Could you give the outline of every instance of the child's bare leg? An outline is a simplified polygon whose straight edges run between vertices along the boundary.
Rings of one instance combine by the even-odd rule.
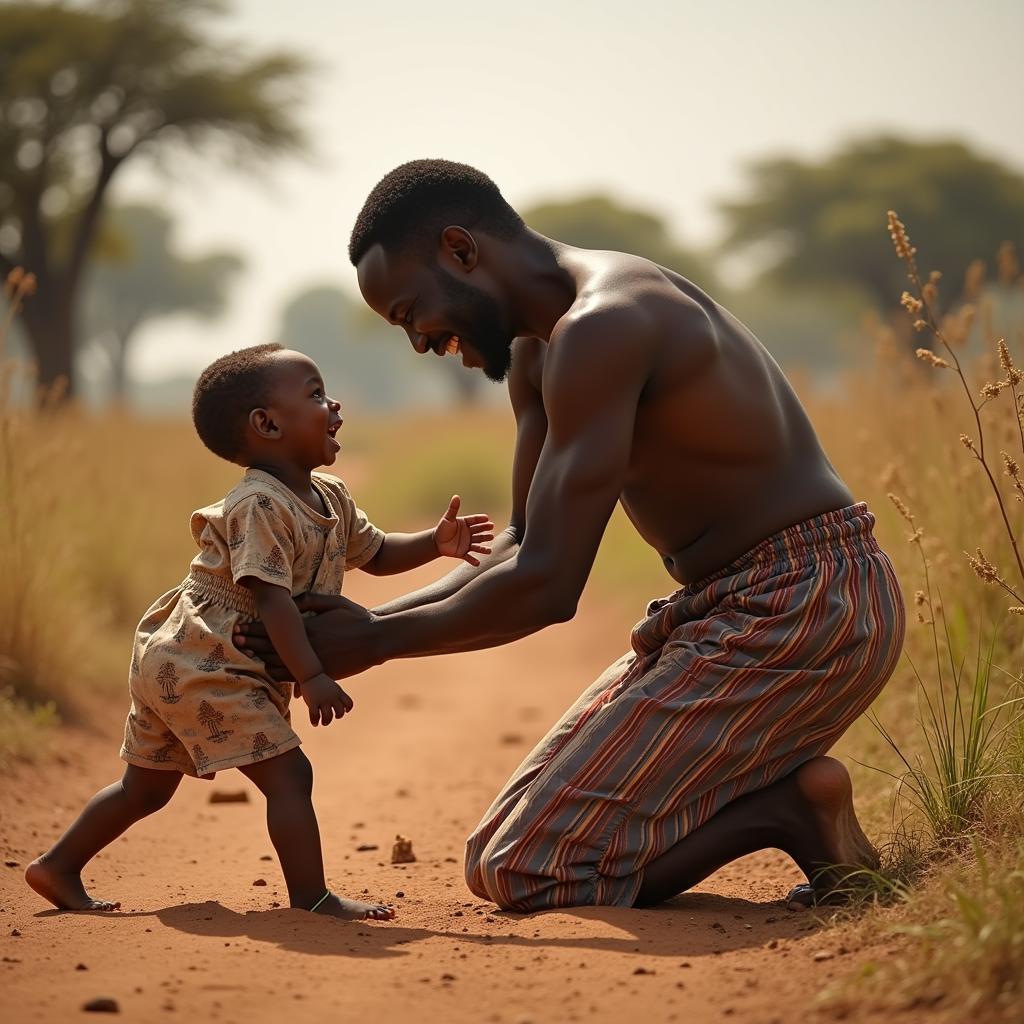
[[[308,910],[316,906],[327,890],[324,874],[319,831],[311,799],[313,777],[311,763],[297,747],[277,757],[240,768],[243,773],[254,782],[267,799],[267,821],[269,834],[278,856],[286,881],[291,906]],[[395,913],[385,905],[339,898],[333,894],[317,906],[317,913],[350,919],[391,919]]]
[[[128,764],[122,780],[103,789],[92,798],[76,820],[52,848],[30,864],[26,870],[26,880],[33,889],[61,910],[116,910],[120,903],[90,898],[79,875],[88,861],[137,821],[165,806],[175,791],[183,775],[176,771],[148,769]]]

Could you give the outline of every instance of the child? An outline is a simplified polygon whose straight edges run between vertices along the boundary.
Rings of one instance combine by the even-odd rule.
[[[120,903],[90,898],[79,875],[88,861],[135,822],[166,805],[184,774],[211,779],[216,771],[237,766],[266,796],[268,829],[286,880],[291,906],[349,919],[391,919],[394,911],[383,905],[339,898],[326,888],[318,828],[311,801],[312,769],[288,720],[292,684],[274,682],[261,662],[234,648],[232,634],[235,624],[258,616],[307,705],[312,725],[327,724],[351,710],[354,702],[323,669],[308,640],[293,597],[303,594],[339,594],[345,569],[362,568],[374,574],[400,573],[445,554],[479,564],[473,553],[488,553],[494,527],[486,515],[459,517],[456,496],[434,530],[408,535],[382,533],[356,506],[341,480],[311,470],[334,463],[340,446],[335,437],[342,424],[339,403],[327,396],[318,368],[308,357],[275,344],[246,348],[217,360],[202,373],[194,390],[193,419],[200,438],[215,454],[248,468],[242,480],[222,501],[193,513],[191,526],[199,551],[184,582],[157,600],[138,626],[129,679],[132,702],[120,756],[129,763],[121,780],[98,793],[53,848],[27,867],[26,878],[31,887],[60,909],[110,911]]]

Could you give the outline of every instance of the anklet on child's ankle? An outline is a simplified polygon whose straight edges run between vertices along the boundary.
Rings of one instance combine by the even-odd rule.
[[[310,912],[314,912],[332,895],[331,891],[327,889],[322,897],[310,908]]]

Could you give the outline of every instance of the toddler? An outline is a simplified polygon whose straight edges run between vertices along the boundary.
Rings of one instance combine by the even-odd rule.
[[[401,573],[444,554],[478,564],[475,554],[488,554],[494,527],[486,515],[460,516],[457,496],[434,529],[414,534],[386,534],[370,523],[340,479],[312,470],[334,463],[340,446],[335,436],[342,424],[339,402],[327,396],[317,365],[303,354],[272,344],[246,348],[217,360],[198,378],[192,414],[201,441],[217,455],[247,468],[242,480],[223,500],[192,514],[191,529],[199,550],[183,583],[156,600],[137,628],[129,678],[131,703],[120,756],[128,763],[122,780],[97,793],[63,836],[25,871],[30,886],[60,909],[111,911],[120,903],[90,898],[80,878],[85,864],[135,822],[166,805],[184,775],[209,778],[222,769],[239,768],[266,796],[268,830],[284,873],[291,906],[349,919],[390,919],[394,912],[385,905],[340,898],[326,887],[318,827],[311,800],[312,770],[288,717],[293,684],[274,681],[261,662],[234,647],[231,635],[237,623],[259,618],[307,706],[312,725],[327,724],[351,710],[354,702],[324,670],[307,639],[302,618],[293,598],[305,594],[339,594],[345,570],[360,568],[375,574]]]

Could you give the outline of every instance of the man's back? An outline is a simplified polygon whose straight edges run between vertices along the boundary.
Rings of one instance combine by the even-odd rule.
[[[826,458],[803,408],[775,361],[745,327],[695,285],[671,271],[637,257],[613,252],[566,250],[560,261],[577,283],[577,299],[554,330],[547,345],[532,338],[518,341],[512,372],[531,387],[540,402],[542,390],[551,393],[551,374],[573,373],[583,389],[592,368],[555,358],[563,323],[623,305],[644,312],[645,340],[623,336],[622,345],[636,347],[637,358],[647,360],[646,379],[637,404],[629,463],[620,502],[643,538],[660,553],[669,572],[679,583],[692,582],[720,568],[769,535],[819,513],[849,505],[853,498]]]

